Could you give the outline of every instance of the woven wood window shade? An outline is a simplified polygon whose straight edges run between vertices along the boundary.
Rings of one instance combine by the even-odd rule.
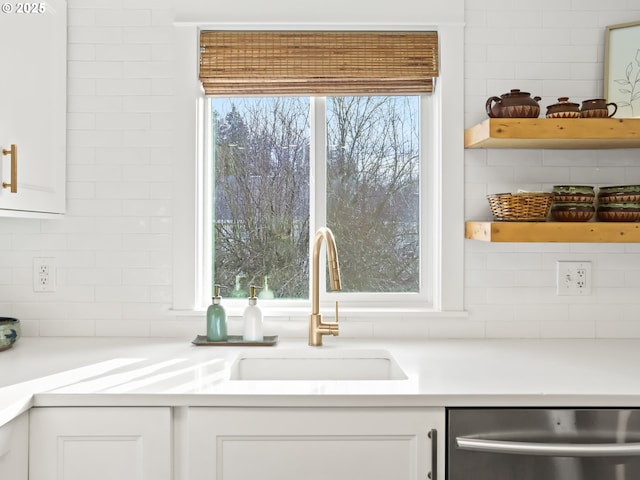
[[[438,74],[438,38],[436,32],[320,32],[262,31],[241,32],[237,31],[204,31],[200,38],[200,78],[206,94],[216,96],[253,95],[334,95],[377,94],[412,94],[432,91],[434,79]]]

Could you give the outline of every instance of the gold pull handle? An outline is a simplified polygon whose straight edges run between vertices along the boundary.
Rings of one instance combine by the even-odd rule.
[[[5,182],[1,183],[3,188],[10,188],[11,193],[17,193],[17,164],[18,160],[17,149],[17,145],[12,144],[9,150],[5,149],[2,149],[2,155],[10,155],[11,159],[11,166],[10,183]]]

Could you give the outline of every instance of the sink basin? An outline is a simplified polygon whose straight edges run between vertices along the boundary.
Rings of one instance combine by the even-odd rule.
[[[270,352],[245,352],[240,354],[231,367],[230,380],[379,380],[403,380],[408,378],[389,352],[382,350],[321,350],[281,350]]]

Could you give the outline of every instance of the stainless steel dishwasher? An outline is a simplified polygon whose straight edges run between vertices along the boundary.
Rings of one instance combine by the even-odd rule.
[[[446,479],[454,480],[640,480],[640,409],[567,409],[511,408],[507,409],[481,408],[452,408],[447,410],[447,460]]]

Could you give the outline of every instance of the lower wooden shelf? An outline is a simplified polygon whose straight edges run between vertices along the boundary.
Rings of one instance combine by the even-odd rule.
[[[465,238],[489,242],[560,242],[583,243],[635,243],[640,242],[640,222],[504,222],[479,221],[467,221],[465,228]]]

